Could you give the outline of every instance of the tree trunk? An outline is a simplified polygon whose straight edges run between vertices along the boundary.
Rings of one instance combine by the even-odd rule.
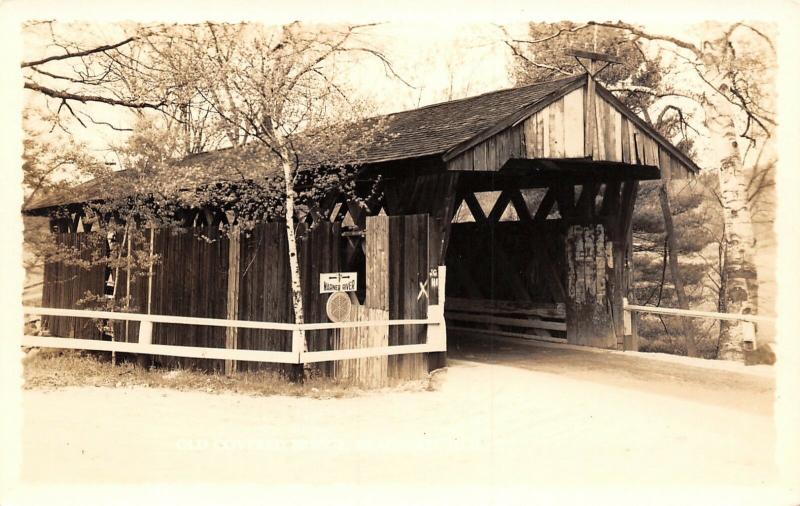
[[[293,310],[296,324],[304,324],[304,313],[302,293],[301,277],[297,252],[296,234],[294,220],[294,213],[295,193],[293,184],[294,180],[294,170],[289,161],[289,157],[285,147],[281,146],[280,152],[285,184],[285,218],[288,247]],[[297,340],[302,340],[302,350],[307,353],[308,347],[305,331],[300,330]],[[302,374],[297,375],[306,378],[309,368],[302,366]],[[295,341],[295,335],[292,340]]]
[[[679,308],[684,309],[689,309],[682,278],[679,271],[677,248],[668,190],[668,181],[662,181],[659,190],[659,198],[664,219],[666,237],[668,248],[668,262],[673,283],[678,301]],[[684,316],[680,318],[681,323],[680,327],[683,334],[688,357],[697,357],[697,349],[692,326]]]
[[[725,238],[727,245],[725,268],[726,284],[725,304],[729,313],[757,314],[757,275],[754,262],[755,250],[755,239],[747,195],[742,159],[739,151],[731,104],[719,93],[709,93],[703,103],[713,150],[721,156],[718,169],[718,174],[725,226]],[[730,360],[743,360],[743,335],[741,325],[722,323],[720,348],[718,358]],[[723,92],[727,89],[724,82],[714,83]]]
[[[727,296],[727,276],[725,268],[727,246],[724,234],[724,224],[723,226],[723,237],[720,238],[719,249],[719,269],[720,277],[718,296],[718,306],[717,310],[722,313],[727,312],[726,298]],[[722,342],[726,329],[726,321],[720,321],[717,349],[717,354],[719,357]]]

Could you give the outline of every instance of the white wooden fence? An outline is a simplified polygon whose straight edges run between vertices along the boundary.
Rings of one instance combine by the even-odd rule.
[[[140,321],[138,342],[130,342],[24,335],[20,344],[25,347],[37,347],[107,351],[200,358],[299,364],[305,363],[402,354],[446,351],[446,338],[444,318],[440,306],[432,305],[429,309],[429,316],[425,319],[296,324],[239,320],[231,320],[117,312],[34,307],[23,307],[24,314],[102,319],[117,321]],[[265,329],[291,331],[293,336],[291,351],[269,351],[152,344],[152,327],[153,323]],[[427,342],[420,344],[322,351],[304,351],[301,331],[379,326],[394,326],[399,325],[428,325]]]
[[[623,299],[624,320],[625,334],[630,335],[632,327],[631,318],[631,313],[635,312],[685,317],[703,318],[732,321],[738,321],[743,327],[744,341],[755,349],[756,343],[755,323],[770,323],[775,321],[775,318],[763,316],[747,314],[726,313],[672,308],[666,308],[651,306],[633,305],[628,303],[627,299]]]
[[[428,306],[428,317],[424,319],[410,319],[375,321],[358,321],[331,323],[309,323],[299,324],[161,315],[106,311],[83,310],[26,306],[22,308],[25,314],[100,319],[114,321],[140,321],[138,342],[126,342],[58,337],[23,335],[21,343],[22,347],[35,347],[108,351],[181,357],[297,364],[382,356],[446,351],[447,346],[444,313],[444,267],[440,267],[439,304]],[[152,344],[152,329],[154,323],[242,328],[267,329],[292,332],[291,351],[273,351]],[[423,344],[394,345],[378,347],[315,351],[305,351],[301,331],[381,326],[395,326],[400,325],[427,325],[427,341]]]

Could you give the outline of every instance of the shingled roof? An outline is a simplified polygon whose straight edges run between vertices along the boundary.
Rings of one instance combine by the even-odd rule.
[[[494,126],[498,121],[526,107],[558,96],[578,82],[586,80],[584,74],[520,87],[491,92],[467,98],[434,104],[385,116],[387,140],[368,149],[360,163],[375,163],[442,154],[451,148]]]
[[[442,155],[449,150],[492,128],[505,119],[526,108],[555,100],[585,82],[586,78],[584,74],[530,85],[486,93],[471,97],[439,103],[370,119],[365,121],[381,121],[380,139],[363,149],[353,164],[364,165]],[[233,151],[229,149],[194,155],[172,165],[170,171],[172,175],[189,165],[209,167],[210,171],[198,184],[216,181],[230,180],[231,172],[242,173],[238,167],[236,171],[222,170],[227,154]],[[90,181],[72,189],[68,194],[49,195],[38,199],[26,206],[25,211],[33,211],[51,207],[78,203],[101,198],[96,192],[100,186],[97,181]],[[249,163],[263,174],[265,169],[270,170],[270,163],[266,158],[250,155]],[[123,170],[107,177],[118,178],[123,185],[128,178]]]

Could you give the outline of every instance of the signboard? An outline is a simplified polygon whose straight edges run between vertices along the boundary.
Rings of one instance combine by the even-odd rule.
[[[320,293],[347,292],[353,292],[357,290],[357,272],[342,272],[338,273],[320,273]]]
[[[438,288],[439,283],[438,276],[438,267],[431,267],[429,270],[429,278],[431,286],[432,289],[437,290]]]

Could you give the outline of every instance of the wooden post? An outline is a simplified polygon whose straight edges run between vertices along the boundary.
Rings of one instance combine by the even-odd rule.
[[[757,342],[755,326],[754,322],[748,321],[741,321],[740,324],[742,326],[743,342],[744,349],[747,351],[755,351],[757,348]]]
[[[639,351],[633,347],[633,330],[632,313],[630,310],[624,309],[623,316],[623,350],[626,351]],[[628,298],[623,296],[623,307],[628,305]]]
[[[389,319],[389,216],[372,216],[366,217],[365,258],[366,293],[364,306],[355,305],[353,317],[357,321],[384,321]],[[337,378],[353,382],[365,387],[380,387],[386,385],[388,378],[388,365],[389,361],[387,356],[379,356],[342,361],[336,374]],[[359,348],[383,347],[389,345],[389,327],[384,325],[341,330],[341,343],[344,348]]]
[[[585,117],[584,154],[588,157],[595,158],[596,154],[596,99],[595,83],[593,75],[594,71],[594,59],[589,62],[589,71],[587,75],[587,94],[585,104]]]
[[[631,303],[636,303],[634,287],[633,239],[632,228],[632,218],[639,185],[639,181],[626,181],[623,187],[620,204],[620,225],[619,235],[624,241],[624,248],[625,260],[623,264],[626,274],[623,279],[625,284],[623,293]],[[636,314],[631,314],[631,330],[630,337],[624,340],[624,351],[638,351],[639,347],[638,328],[638,318]]]
[[[138,340],[138,344],[143,345],[148,345],[152,344],[152,333],[153,323],[150,321],[141,321],[139,327]]]
[[[239,286],[240,276],[240,233],[238,227],[234,226],[229,234],[228,253],[228,272],[227,295],[226,299],[227,309],[226,317],[230,320],[234,320],[238,319]],[[238,345],[238,327],[228,327],[226,330],[226,340],[225,345],[226,349],[237,349]],[[237,371],[237,362],[233,360],[225,360],[225,374],[229,375]]]
[[[431,287],[431,293],[436,293],[438,302],[428,306],[428,318],[439,320],[439,325],[428,325],[427,343],[438,344],[441,348],[446,349],[446,329],[444,313],[446,270],[446,266],[438,266],[437,270],[436,285]],[[432,353],[432,359],[429,366],[430,370],[446,366],[446,352],[441,352],[441,357],[441,361],[433,359],[433,355],[440,355]],[[432,367],[436,364],[439,367]]]
[[[154,229],[151,225],[149,237],[149,257],[147,293],[147,314],[151,314],[152,308],[153,278],[154,274],[153,264],[154,250]],[[146,344],[152,344],[152,322],[140,322],[139,333],[140,343],[143,336],[150,340]],[[151,357],[146,354],[139,354],[137,358],[137,363],[140,367],[145,368],[149,367],[151,363]]]
[[[125,307],[126,311],[130,311],[131,282],[131,261],[132,249],[129,231],[130,225],[126,222],[127,247],[126,268],[126,305]],[[130,323],[127,319],[125,322],[125,341],[130,343],[130,333],[129,331]]]
[[[614,226],[610,226],[608,235],[612,237],[606,237],[607,244],[611,249],[612,257],[606,271],[607,281],[608,287],[606,297],[607,301],[607,305],[610,310],[612,319],[612,324],[616,339],[616,348],[619,350],[625,350],[624,313],[623,309],[625,293],[625,284],[624,261],[625,257],[624,243],[617,237],[612,236],[610,230],[613,230]]]
[[[607,282],[608,271],[613,272],[613,247],[606,235],[603,224],[593,225],[573,225],[567,230],[566,246],[568,285],[566,307],[567,341],[572,344],[612,349],[617,348],[617,341],[611,309],[609,293]]]
[[[428,354],[428,372],[446,367],[446,328],[444,316],[445,295],[446,283],[446,267],[443,265],[438,265],[434,262],[429,262],[429,290],[430,296],[428,308],[428,318],[435,318],[441,321],[438,325],[432,325],[427,327],[427,342],[431,343],[435,342],[441,344],[444,351],[431,353]]]
[[[367,250],[366,257],[366,292],[365,305],[369,308],[389,311],[389,216],[373,216],[366,219],[366,233],[365,242]]]
[[[636,298],[634,290],[635,275],[633,259],[632,226],[627,231],[624,268],[625,268],[625,286],[624,293],[626,296],[625,304],[630,303],[636,304]],[[624,345],[624,351],[639,351],[638,320],[636,313],[628,312],[630,319],[630,324],[631,328],[630,335],[626,334],[626,339]]]

